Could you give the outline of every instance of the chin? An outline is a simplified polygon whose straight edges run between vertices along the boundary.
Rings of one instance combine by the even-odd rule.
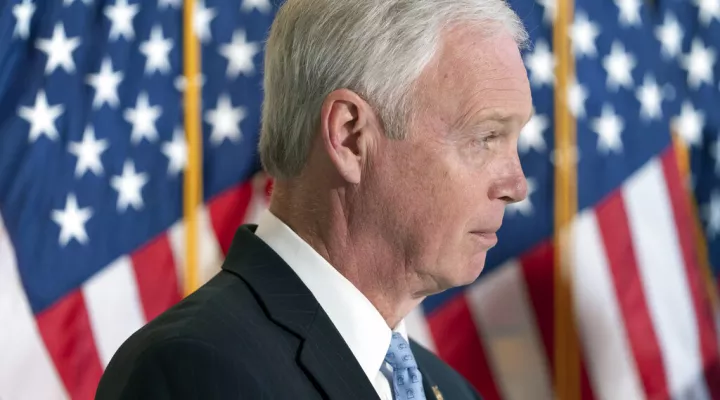
[[[453,265],[448,265],[448,268],[444,270],[450,272],[442,276],[438,281],[442,291],[456,287],[466,286],[472,284],[477,280],[484,268],[485,262],[485,253],[484,253],[473,256],[470,260],[463,262],[459,262]]]

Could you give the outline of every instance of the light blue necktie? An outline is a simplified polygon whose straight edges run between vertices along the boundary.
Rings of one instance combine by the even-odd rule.
[[[395,395],[395,400],[426,400],[422,383],[422,376],[417,366],[417,363],[412,353],[408,343],[400,333],[393,333],[390,346],[385,358],[385,361],[392,366],[393,370],[392,378]]]

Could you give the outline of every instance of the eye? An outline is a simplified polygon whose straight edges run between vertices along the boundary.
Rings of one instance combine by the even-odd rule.
[[[480,135],[473,140],[473,145],[477,146],[488,147],[500,136],[498,132],[493,131],[488,133],[484,133]]]

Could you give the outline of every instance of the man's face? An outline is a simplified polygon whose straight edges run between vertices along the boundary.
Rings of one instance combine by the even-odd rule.
[[[511,36],[501,33],[488,38],[469,28],[456,28],[445,37],[444,46],[420,79],[417,94],[419,105],[409,129],[409,138],[402,141],[380,140],[371,168],[373,193],[383,220],[385,239],[399,248],[408,266],[430,292],[473,282],[483,269],[487,251],[496,244],[495,232],[500,228],[505,206],[509,203],[523,200],[526,196],[526,184],[517,153],[517,142],[520,131],[531,115],[532,103],[527,74],[518,49]]]

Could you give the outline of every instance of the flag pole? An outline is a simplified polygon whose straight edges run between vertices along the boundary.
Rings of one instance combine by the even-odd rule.
[[[200,92],[200,69],[201,57],[199,40],[193,29],[193,16],[195,8],[195,0],[185,0],[183,12],[183,67],[185,81],[184,100],[184,123],[187,145],[187,168],[184,175],[183,200],[185,235],[185,269],[184,292],[186,296],[198,288],[198,211],[200,206],[202,191],[201,155],[202,143],[200,115],[201,111]]]
[[[554,94],[555,116],[555,207],[554,256],[554,380],[557,400],[580,400],[580,362],[578,341],[576,331],[572,285],[573,264],[572,255],[572,224],[577,212],[577,167],[576,122],[569,108],[568,96],[570,84],[575,76],[574,60],[568,30],[574,14],[573,0],[557,0],[557,14],[553,29],[553,46],[556,59],[555,75],[556,83]]]
[[[693,228],[693,237],[695,240],[695,247],[697,259],[699,266],[706,293],[710,302],[711,308],[714,317],[720,314],[720,298],[714,280],[708,254],[708,249],[701,221],[697,202],[691,188],[687,187],[687,183],[690,177],[690,156],[688,147],[676,133],[672,131],[672,139],[680,175],[683,180],[683,187],[685,187],[689,202]]]

